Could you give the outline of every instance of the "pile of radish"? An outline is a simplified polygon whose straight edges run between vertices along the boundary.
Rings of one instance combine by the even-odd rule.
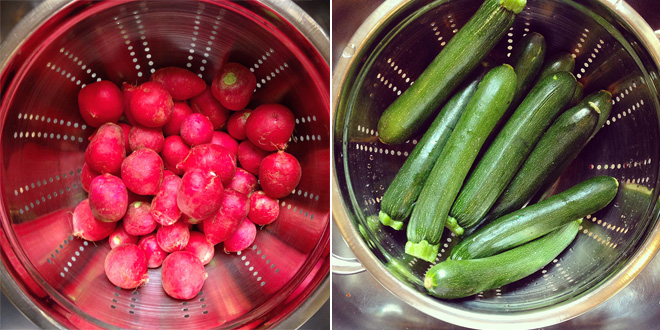
[[[226,63],[209,84],[192,72],[178,67],[169,67],[156,70],[146,82],[136,86],[125,82],[120,88],[112,82],[103,80],[87,85],[79,91],[78,100],[81,116],[87,124],[95,129],[86,150],[81,176],[82,186],[89,195],[74,210],[72,221],[74,236],[91,241],[109,240],[111,249],[105,260],[105,274],[112,284],[125,289],[134,289],[148,282],[148,268],[161,268],[163,290],[175,299],[191,299],[199,293],[207,276],[204,266],[212,260],[216,245],[220,244],[226,254],[249,248],[257,234],[257,227],[273,223],[279,216],[279,199],[288,196],[300,182],[301,166],[296,158],[285,151],[295,126],[295,118],[288,108],[279,104],[262,104],[247,110],[256,86],[255,74],[239,63]]]

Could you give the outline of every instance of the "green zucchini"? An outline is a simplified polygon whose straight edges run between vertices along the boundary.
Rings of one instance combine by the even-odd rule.
[[[498,134],[479,161],[462,188],[451,209],[450,216],[454,218],[460,227],[469,228],[478,224],[487,213],[505,189],[547,128],[555,119],[574,93],[576,79],[570,72],[559,72],[543,79],[534,86]]]
[[[533,32],[528,34],[519,41],[513,54],[511,64],[513,66],[518,78],[518,83],[511,106],[517,106],[519,102],[526,94],[534,82],[544,62],[547,47],[545,39],[540,33]]]
[[[548,58],[544,64],[538,76],[538,79],[541,80],[549,75],[564,71],[572,73],[575,67],[575,60],[572,54],[564,52],[560,52]]]
[[[410,154],[386,191],[381,201],[381,209],[379,213],[379,219],[383,224],[399,230],[403,227],[405,221],[410,215],[413,206],[418,197],[422,187],[455,126],[477,88],[479,82],[484,74],[479,74],[449,100]]]
[[[504,64],[491,69],[483,78],[432,169],[413,209],[407,228],[407,242],[405,246],[406,253],[430,262],[434,260],[437,255],[440,241],[446,222],[449,210],[470,168],[489,133],[500,118],[511,102],[516,85],[516,75],[514,70],[510,65]],[[460,228],[454,228],[457,232],[462,233]],[[455,224],[448,223],[450,227]]]
[[[409,88],[400,95],[384,112],[379,119],[378,126],[379,139],[383,142],[389,144],[395,144],[404,142],[412,136],[425,124],[452,93],[455,89],[490,51],[512,25],[516,16],[526,6],[526,0],[485,0],[481,6],[465,25],[454,35],[441,51]]]
[[[505,252],[488,257],[478,259],[460,260],[447,260],[439,263],[430,268],[425,275],[424,284],[429,294],[442,299],[453,299],[466,297],[520,280],[538,271],[550,263],[556,258],[570,245],[577,235],[581,220],[575,220],[562,227],[542,237]]]
[[[590,139],[594,137],[599,130],[604,126],[609,117],[611,113],[612,105],[612,95],[609,91],[605,90],[601,90],[595,93],[590,96],[588,100],[585,98],[586,102],[593,102],[595,106],[600,109],[600,113],[599,120],[595,129]]]
[[[576,87],[573,95],[571,99],[568,104],[569,107],[572,107],[576,105],[582,100],[584,91],[584,87],[582,83],[578,81],[576,84]]]
[[[605,91],[601,91],[588,96],[576,106],[566,111],[554,122],[534,148],[523,165],[488,213],[486,219],[494,219],[513,211],[521,208],[533,198],[535,194],[555,182],[567,166],[574,160],[589,141],[597,129],[602,110],[609,114],[611,107],[611,94]]]
[[[451,259],[458,260],[488,257],[535,239],[569,222],[586,216],[600,210],[609,204],[617,194],[618,188],[618,182],[615,178],[608,176],[597,176],[585,180],[558,194],[552,196],[544,200],[507,214],[489,223],[464,239],[451,250]]]

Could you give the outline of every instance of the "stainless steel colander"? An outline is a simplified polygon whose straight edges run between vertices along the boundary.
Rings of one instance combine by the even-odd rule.
[[[28,15],[8,36],[0,47],[1,144],[2,162],[0,177],[2,187],[0,276],[3,290],[34,322],[45,328],[213,328],[298,327],[328,299],[330,177],[329,58],[329,38],[314,21],[291,2],[277,1],[70,1],[55,0],[45,2]],[[300,184],[290,196],[280,200],[281,212],[278,220],[260,230],[253,245],[241,253],[225,254],[219,246],[214,259],[206,268],[209,276],[200,294],[191,301],[170,299],[161,288],[159,269],[149,270],[150,282],[136,290],[122,290],[112,285],[103,274],[103,262],[109,247],[107,241],[87,242],[73,237],[70,222],[72,209],[86,196],[79,181],[85,148],[92,130],[82,120],[77,109],[77,93],[84,85],[103,79],[115,82],[143,83],[158,67],[179,66],[195,72],[209,83],[220,66],[227,61],[241,62],[252,69],[258,80],[252,106],[267,102],[277,102],[288,106],[296,116],[296,128],[287,150],[298,158],[302,166],[303,177]]]
[[[533,328],[555,324],[580,315],[608,299],[633,280],[655,254],[660,242],[658,231],[659,112],[658,75],[660,64],[660,44],[648,25],[623,1],[569,0],[529,0],[526,8],[493,52],[496,60],[505,61],[515,48],[517,41],[527,33],[540,31],[547,39],[549,52],[570,52],[576,60],[575,75],[585,88],[585,93],[607,88],[614,95],[612,115],[602,129],[553,187],[553,191],[560,191],[588,177],[603,174],[611,175],[621,180],[620,192],[610,207],[588,216],[583,223],[578,237],[566,251],[541,271],[519,282],[456,301],[439,300],[426,295],[422,283],[424,273],[432,264],[408,256],[404,253],[405,233],[382,227],[376,218],[383,193],[421,136],[415,137],[400,145],[385,145],[378,140],[377,121],[383,110],[409,86],[481,4],[482,0],[437,0],[433,1],[387,1],[370,15],[340,54],[333,79],[334,105],[334,147],[333,216],[339,230],[358,259],[375,278],[397,297],[425,313],[448,322],[471,328]],[[447,231],[444,235],[440,253],[435,262],[443,261],[459,239]]]

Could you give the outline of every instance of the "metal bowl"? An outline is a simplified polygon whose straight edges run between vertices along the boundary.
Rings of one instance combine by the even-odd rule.
[[[2,166],[0,172],[2,191],[0,245],[2,289],[16,305],[38,325],[44,328],[211,328],[298,327],[329,298],[329,171],[330,167],[329,38],[316,23],[292,2],[272,1],[111,1],[99,2],[54,0],[44,2],[14,28],[0,46],[0,102]],[[86,84],[105,78],[119,84],[125,81],[135,83],[145,82],[154,70],[167,66],[180,66],[193,71],[208,83],[225,61],[238,61],[250,67],[259,79],[251,107],[266,102],[279,102],[291,108],[296,118],[296,129],[287,149],[302,162],[303,179],[292,195],[280,200],[281,216],[272,224],[261,228],[253,245],[241,253],[225,255],[220,244],[212,262],[206,267],[209,277],[199,295],[190,301],[173,300],[162,291],[159,269],[149,270],[150,282],[134,291],[118,289],[109,282],[103,273],[103,260],[109,249],[107,240],[94,243],[73,238],[70,222],[72,210],[86,195],[80,183],[81,168],[91,129],[85,125],[77,108],[77,91]]]
[[[372,275],[398,298],[425,313],[447,322],[471,328],[535,328],[556,324],[575,317],[599,305],[630,283],[656,253],[660,242],[658,227],[659,116],[658,75],[660,64],[660,44],[648,25],[624,1],[568,0],[529,0],[526,8],[493,52],[493,56],[503,60],[509,57],[521,37],[530,32],[539,32],[547,38],[549,52],[568,52],[574,55],[576,62],[575,74],[587,93],[601,89],[608,89],[614,97],[611,117],[589,145],[562,175],[551,192],[556,192],[592,176],[604,174],[616,177],[621,183],[620,192],[610,206],[587,217],[572,245],[553,262],[528,278],[466,299],[442,300],[427,295],[422,284],[424,274],[431,264],[404,254],[405,232],[381,226],[375,219],[383,193],[421,136],[415,137],[400,145],[384,145],[378,139],[377,120],[386,107],[413,82],[452,36],[475,12],[482,0],[439,0],[435,1],[387,1],[370,15],[342,51],[333,78],[334,107],[333,218],[353,253]],[[442,261],[459,239],[446,230],[436,263]]]

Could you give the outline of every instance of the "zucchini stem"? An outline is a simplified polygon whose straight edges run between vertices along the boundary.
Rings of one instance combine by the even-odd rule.
[[[462,236],[464,232],[464,228],[460,226],[455,218],[451,216],[448,216],[447,221],[446,219],[445,227],[458,236]]]
[[[415,244],[413,241],[408,241],[405,246],[405,253],[424,260],[430,262],[434,262],[438,252],[439,248],[439,244],[433,245],[429,244],[427,240],[423,240]]]
[[[527,0],[500,0],[500,5],[506,9],[511,11],[516,14],[518,14],[525,8]]]
[[[378,217],[381,223],[386,226],[389,226],[396,230],[401,230],[403,226],[403,222],[401,221],[393,220],[389,215],[382,211],[380,211]]]

